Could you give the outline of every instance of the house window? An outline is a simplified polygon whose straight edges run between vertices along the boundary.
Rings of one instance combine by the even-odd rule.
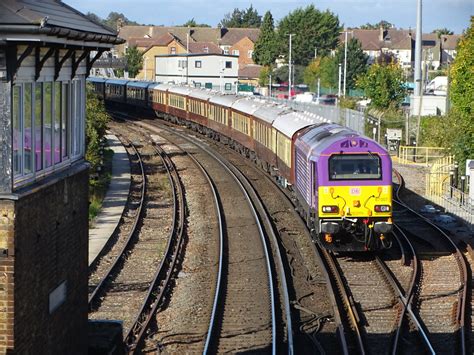
[[[205,88],[208,89],[212,89],[213,86],[212,83],[205,83]]]
[[[199,82],[195,82],[194,85],[196,88],[201,88],[201,83]]]
[[[174,55],[175,53],[176,55],[176,47],[171,47],[170,50],[170,54]]]
[[[232,67],[232,62],[230,61],[226,61],[225,64],[225,68],[227,69],[231,69]]]
[[[240,54],[239,50],[234,49],[232,52],[233,55],[239,56]]]
[[[186,66],[186,60],[179,60],[178,63],[178,68],[185,68]]]
[[[250,60],[253,56],[253,50],[248,50],[248,58],[250,58]]]
[[[228,48],[224,48],[223,53],[226,55],[230,54],[229,53],[229,49]]]
[[[202,62],[200,61],[195,61],[195,68],[202,68]]]
[[[232,89],[232,84],[230,83],[226,83],[225,86],[225,90],[227,91],[231,91]]]
[[[209,53],[209,49],[206,45],[206,47],[204,47],[203,52],[205,53]]]

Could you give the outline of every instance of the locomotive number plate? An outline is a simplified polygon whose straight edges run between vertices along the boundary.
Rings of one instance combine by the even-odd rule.
[[[361,190],[360,187],[354,187],[350,188],[350,195],[353,196],[359,196],[361,194]]]

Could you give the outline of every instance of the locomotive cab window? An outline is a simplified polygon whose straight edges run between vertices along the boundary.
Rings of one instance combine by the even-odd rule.
[[[332,155],[329,159],[329,179],[333,181],[336,180],[378,180],[382,179],[380,158],[378,155],[370,154],[338,154],[336,155]]]

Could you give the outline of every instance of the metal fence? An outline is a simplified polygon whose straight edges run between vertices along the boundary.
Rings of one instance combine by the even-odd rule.
[[[436,161],[445,157],[445,148],[433,147],[402,146],[400,146],[399,149],[398,159],[401,164],[418,164],[426,166],[433,164],[436,164]]]
[[[305,103],[292,100],[264,97],[267,99],[290,107],[296,110],[309,112],[323,117],[333,122],[350,128],[365,136],[365,113],[349,109],[342,108],[335,106],[315,104],[316,103]]]

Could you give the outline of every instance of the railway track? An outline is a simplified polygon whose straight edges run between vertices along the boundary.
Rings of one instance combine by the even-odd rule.
[[[417,311],[425,326],[427,335],[431,340],[432,353],[449,353],[453,352],[466,354],[468,347],[466,339],[466,315],[468,304],[468,266],[463,254],[458,246],[449,235],[426,218],[409,207],[400,197],[404,185],[403,179],[399,173],[394,170],[399,186],[393,203],[398,207],[393,211],[398,221],[397,226],[408,235],[412,241],[413,247],[419,257],[419,264],[418,289],[412,300],[412,307]]]
[[[136,215],[125,242],[119,249],[121,253],[105,256],[113,261],[105,274],[101,275],[100,281],[94,289],[90,296],[89,303],[91,311],[90,316],[96,319],[120,319],[124,321],[125,341],[128,353],[136,353],[143,341],[147,328],[163,298],[166,289],[175,268],[181,246],[185,214],[184,207],[184,196],[178,175],[174,171],[172,164],[156,146],[148,146],[148,160],[145,164],[144,159],[140,153],[137,144],[119,135],[127,148],[132,150],[139,163],[142,178],[140,203],[139,208],[140,212]],[[162,161],[162,165],[166,170],[172,193],[172,222],[169,235],[166,239],[153,232],[154,227],[159,219],[155,219],[157,210],[151,206],[155,196],[146,195],[146,184],[154,175],[153,171],[157,166],[155,161],[157,157]],[[93,273],[91,279],[98,276]],[[103,257],[98,266],[104,262]],[[147,218],[143,216],[145,209]]]
[[[285,331],[277,326],[277,318],[279,311],[278,292],[286,293],[285,278],[281,260],[277,260],[269,247],[269,233],[273,243],[271,224],[257,195],[248,182],[237,170],[199,141],[188,138],[176,131],[160,125],[160,130],[167,130],[167,135],[174,135],[173,141],[191,154],[198,157],[217,189],[220,203],[223,209],[221,213],[224,217],[227,227],[223,234],[223,253],[220,259],[220,276],[218,280],[204,351],[206,353],[259,349],[256,351],[270,351],[274,353],[284,346],[292,354],[293,347],[290,306],[287,300],[283,308]],[[250,220],[253,230],[242,233],[234,228],[236,209],[241,220],[238,224],[248,225]],[[230,190],[238,188],[242,197],[238,199],[226,197]],[[281,287],[278,291],[274,269],[277,264]],[[262,284],[267,284],[268,290],[257,289]],[[256,295],[263,291],[266,295],[264,299]],[[148,125],[140,124],[149,129],[157,129]],[[229,187],[229,177],[233,185]],[[190,143],[196,147],[191,150]],[[228,175],[224,181],[222,175]],[[214,161],[211,166],[209,158]],[[267,315],[261,312],[266,309]],[[281,343],[284,338],[286,345]],[[288,300],[287,294],[284,299]]]

